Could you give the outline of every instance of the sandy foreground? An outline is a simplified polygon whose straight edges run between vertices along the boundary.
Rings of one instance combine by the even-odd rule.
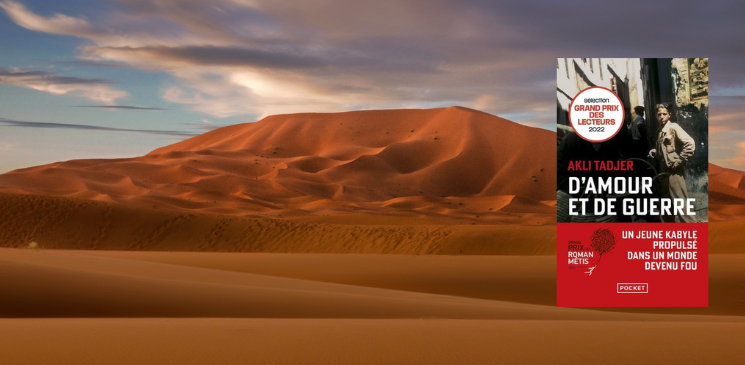
[[[745,359],[745,265],[745,255],[711,255],[710,308],[596,310],[555,307],[555,258],[551,256],[471,256],[144,252],[5,249],[0,249],[0,364],[192,364],[203,363],[315,364],[557,363],[742,363]]]

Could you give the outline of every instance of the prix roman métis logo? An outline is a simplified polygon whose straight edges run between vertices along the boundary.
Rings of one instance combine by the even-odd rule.
[[[616,247],[615,237],[612,231],[607,228],[599,228],[593,232],[590,238],[590,243],[589,247],[585,246],[581,241],[569,241],[568,250],[568,259],[569,268],[574,269],[580,268],[587,269],[586,274],[591,275],[598,266],[603,256],[611,252]],[[594,266],[588,266],[593,262]]]

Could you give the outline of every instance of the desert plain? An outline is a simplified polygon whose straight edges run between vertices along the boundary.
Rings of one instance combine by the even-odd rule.
[[[270,116],[259,122],[221,128],[135,158],[65,161],[0,174],[0,364],[412,364],[589,363],[618,364],[743,363],[745,356],[745,245],[740,237],[745,226],[745,172],[709,165],[710,272],[709,308],[556,308],[556,179],[555,132],[523,126],[476,110],[453,107],[427,110],[392,110]]]

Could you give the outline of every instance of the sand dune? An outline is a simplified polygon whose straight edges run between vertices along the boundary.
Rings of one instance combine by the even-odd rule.
[[[684,363],[741,363],[745,358],[740,343],[745,333],[745,321],[742,291],[735,290],[743,281],[744,255],[713,255],[711,259],[711,303],[709,308],[654,309],[636,308],[623,313],[616,309],[594,310],[555,307],[555,261],[551,257],[351,255],[179,253],[96,251],[60,251],[0,249],[0,285],[4,288],[0,314],[0,351],[4,362],[29,364],[162,363],[196,364],[201,363],[336,364],[355,363],[434,364],[526,362],[567,364],[576,362],[673,364]]]
[[[82,251],[55,251],[1,248],[0,285],[6,289],[0,308],[0,317],[217,317],[244,318],[416,318],[573,320],[745,321],[745,292],[734,289],[742,285],[745,275],[741,269],[745,261],[745,255],[711,255],[710,304],[708,308],[605,308],[601,310],[582,310],[556,307],[555,260],[548,256],[457,256],[290,254]]]
[[[712,221],[723,221],[740,220],[745,219],[745,182],[743,178],[745,176],[745,172],[720,167],[713,164],[709,164],[709,216]]]
[[[458,107],[424,110],[387,110],[324,114],[298,114],[271,116],[260,121],[217,129],[137,158],[68,161],[13,171],[0,176],[0,201],[5,209],[0,215],[0,246],[24,247],[33,241],[46,248],[279,252],[332,252],[433,254],[548,254],[554,250],[549,243],[555,235],[549,225],[555,222],[555,155],[531,151],[534,145],[553,145],[554,133],[521,125],[488,114]],[[496,235],[511,237],[498,245],[489,244]]]
[[[525,225],[473,224],[471,219],[458,217],[430,219],[414,217],[401,216],[338,214],[331,217],[303,217],[291,219],[240,217],[229,215],[192,212],[179,209],[169,209],[69,198],[22,194],[0,194],[0,241],[4,247],[27,247],[32,241],[46,249],[160,250],[189,251],[351,253],[450,254],[549,254],[554,251],[555,229],[545,216],[503,213],[515,221],[523,221]],[[497,243],[493,238],[497,236],[507,237]]]
[[[550,131],[523,126],[492,115],[460,107],[423,110],[378,110],[327,114],[315,113],[270,116],[258,122],[229,126],[159,149],[139,158],[99,160],[74,160],[13,171],[0,176],[0,193],[24,193],[123,203],[131,206],[152,207],[239,216],[283,217],[320,216],[350,213],[438,218],[458,218],[476,223],[519,224],[529,223],[509,213],[521,213],[546,216],[529,224],[551,220],[555,210],[555,150],[549,149],[535,150],[535,146],[553,146],[555,134]],[[727,221],[745,219],[745,173],[710,164],[710,220]]]
[[[551,216],[546,213],[512,213],[512,205],[526,204],[530,206],[535,203],[508,197],[483,198],[478,201],[451,198],[452,206],[464,201],[467,210],[461,212],[429,205],[427,198],[419,197],[396,198],[379,203],[397,214],[380,215],[368,210],[365,214],[337,212],[338,204],[329,200],[319,200],[307,203],[319,212],[328,212],[332,215],[309,215],[285,218],[271,217],[257,218],[139,205],[71,198],[24,194],[0,194],[0,245],[7,247],[27,247],[32,241],[46,249],[77,249],[250,252],[444,254],[449,255],[550,255],[556,252],[555,241],[556,233]],[[745,246],[740,239],[745,220],[710,222],[710,253],[745,253]],[[487,207],[501,206],[502,225],[477,217]],[[716,211],[735,210],[731,217],[737,217],[737,205],[731,205]],[[422,211],[434,212],[432,216],[422,217],[414,213]],[[554,209],[544,204],[546,209]]]
[[[554,187],[556,175],[554,154],[533,152],[534,146],[551,146],[556,136],[550,131],[523,126],[492,115],[460,107],[442,109],[365,111],[329,114],[298,114],[270,116],[258,122],[225,127],[154,151],[143,157],[125,159],[68,161],[13,171],[0,176],[0,191],[80,198],[139,206],[151,206],[239,216],[267,214],[277,216],[327,215],[348,213],[399,214],[423,217],[458,216],[504,223],[504,211],[554,215],[549,203],[555,199]],[[404,210],[392,203],[397,199],[408,199]],[[490,200],[498,202],[512,198],[513,204],[481,204]]]
[[[0,319],[0,350],[8,363],[15,364],[215,364],[375,364],[576,364],[580,362],[603,364],[736,364],[745,361],[740,342],[745,335],[745,326],[741,322],[731,323],[633,321],[629,322],[577,321],[410,319],[208,319],[204,318],[174,319],[147,318],[139,319],[86,319]]]
[[[553,146],[555,134],[546,130],[531,128],[470,109],[453,107],[427,110],[388,110],[322,114],[273,115],[258,122],[226,127],[156,150],[140,158],[69,161],[19,170],[0,175],[0,247],[23,247],[34,241],[48,248],[215,251],[446,254],[551,254],[555,251],[553,225],[555,221],[555,150],[534,151],[534,146]],[[713,253],[745,253],[745,246],[739,243],[739,228],[745,220],[745,173],[710,165],[709,198]]]

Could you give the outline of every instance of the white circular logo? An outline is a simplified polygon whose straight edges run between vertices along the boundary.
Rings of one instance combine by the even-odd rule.
[[[600,142],[607,141],[618,133],[623,125],[623,121],[625,112],[620,98],[610,90],[603,87],[595,86],[583,90],[575,96],[570,105],[569,118],[571,124],[575,132],[582,138],[591,142]]]

